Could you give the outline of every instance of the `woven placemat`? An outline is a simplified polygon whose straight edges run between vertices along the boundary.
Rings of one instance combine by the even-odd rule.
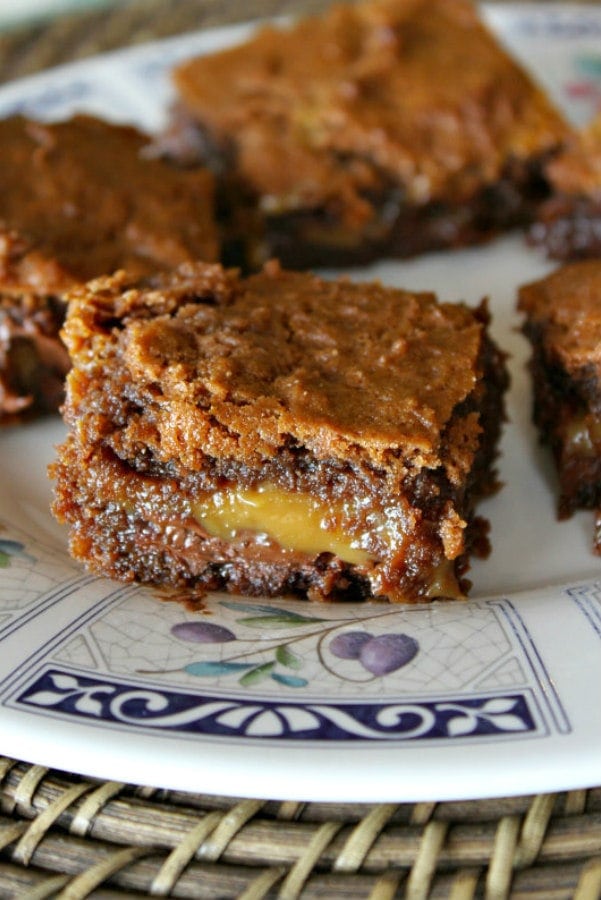
[[[437,898],[502,900],[508,897],[548,900],[599,900],[601,896],[601,788],[536,796],[460,802],[373,805],[276,802],[266,799],[236,799],[96,781],[0,756],[0,898],[103,898],[154,896],[256,900],[263,898],[369,898],[373,900]],[[70,60],[186,31],[264,16],[324,8],[327,0],[137,0],[0,33],[0,83]]]
[[[85,12],[72,13],[47,22],[8,31],[0,35],[0,82],[21,77],[63,62],[82,58],[121,47],[208,27],[228,24],[273,15],[308,12],[325,8],[328,0],[132,0]]]
[[[0,82],[21,77],[68,60],[80,59],[100,52],[197,29],[275,15],[300,14],[325,8],[331,0],[129,0],[86,12],[72,13],[48,22],[0,33]],[[599,0],[577,0],[594,4]]]
[[[436,803],[363,805],[281,802],[258,799],[237,799],[136,787],[114,782],[97,782],[0,757],[0,897],[109,898],[152,895],[188,898],[308,898],[410,898],[521,898],[596,900],[601,894],[601,789],[493,800]]]

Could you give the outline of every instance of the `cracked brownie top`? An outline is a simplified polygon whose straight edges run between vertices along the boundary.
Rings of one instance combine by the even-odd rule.
[[[376,0],[334,7],[325,16],[307,18],[288,28],[267,27],[243,45],[184,63],[173,74],[184,105],[214,138],[232,145],[237,170],[261,197],[265,213],[334,203],[347,221],[363,222],[371,217],[369,193],[380,191],[383,183],[400,185],[408,202],[418,205],[440,198],[459,204],[485,185],[498,181],[511,161],[540,157],[563,142],[570,129],[543,93],[489,33],[468,0]]]
[[[77,369],[70,377],[70,405],[78,414],[95,406],[94,392],[107,391],[113,396],[126,395],[132,406],[122,426],[120,455],[131,456],[141,440],[157,459],[174,460],[195,469],[202,454],[253,462],[294,446],[307,447],[317,458],[343,458],[404,472],[408,466],[446,467],[450,480],[461,480],[471,466],[481,429],[471,402],[480,388],[486,314],[459,304],[438,303],[434,295],[287,272],[274,263],[247,280],[218,266],[192,265],[139,284],[122,275],[98,280],[71,293],[65,339]]]
[[[546,277],[521,288],[519,294],[519,309],[527,315],[530,326],[539,330],[543,345],[547,352],[551,351],[561,362],[566,371],[575,374],[584,368],[588,370],[589,375],[595,373],[597,379],[601,378],[601,260],[584,260],[562,266]]]

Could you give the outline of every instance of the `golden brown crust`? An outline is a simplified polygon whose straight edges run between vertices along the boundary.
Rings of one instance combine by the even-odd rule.
[[[212,261],[218,256],[217,234],[213,221],[212,178],[206,171],[182,172],[158,160],[142,158],[148,139],[134,128],[110,124],[88,116],[77,116],[61,123],[47,124],[14,117],[0,121],[0,226],[21,235],[29,245],[29,271],[39,284],[47,276],[44,267],[54,262],[73,278],[83,280],[125,267],[141,275],[200,257]],[[55,285],[44,284],[44,291]]]
[[[561,266],[545,278],[521,287],[519,294],[519,309],[526,314],[530,329],[536,329],[545,352],[557,360],[568,374],[574,375],[585,368],[601,376],[601,260],[584,260]]]
[[[546,174],[555,192],[575,196],[585,196],[601,200],[601,113],[582,130],[571,135],[564,150],[551,159],[546,167]]]
[[[59,294],[75,284],[77,280],[61,266],[57,259],[34,247],[17,232],[0,228],[0,294],[6,298],[26,293],[46,294],[52,292]]]
[[[207,454],[252,461],[274,454],[291,442],[310,448],[315,457],[361,460],[402,472],[409,466],[444,467],[459,481],[471,467],[480,427],[466,412],[460,440],[445,444],[445,433],[458,408],[477,389],[484,325],[466,306],[437,303],[433,294],[415,294],[374,284],[361,285],[287,272],[272,263],[262,273],[245,280],[216,266],[194,266],[162,279],[159,289],[140,288],[122,276],[97,281],[70,294],[71,313],[63,336],[76,363],[84,352],[99,360],[116,358],[141,396],[151,401],[153,385],[160,385],[160,397],[152,404],[155,435],[145,437],[161,460],[177,459],[194,469],[198,446]],[[197,302],[201,283],[221,300],[217,303]],[[118,340],[102,320],[114,321],[115,311],[121,323]]]
[[[439,199],[458,205],[501,178],[509,161],[538,159],[563,142],[570,129],[542,92],[502,49],[480,21],[473,5],[463,0],[374,0],[362,3],[336,6],[325,16],[306,19],[289,28],[268,27],[244,45],[182,64],[173,74],[184,105],[208,131],[211,138],[232,151],[238,175],[260,196],[264,214],[316,207],[328,207],[350,227],[363,228],[376,215],[368,197],[389,185],[401,186],[406,203],[421,205]]]

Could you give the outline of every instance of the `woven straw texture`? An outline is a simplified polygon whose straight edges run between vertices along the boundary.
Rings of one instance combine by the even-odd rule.
[[[241,800],[89,780],[0,756],[0,898],[79,900],[88,897],[107,899],[140,896],[258,900],[262,898],[367,898],[371,900],[448,898],[452,900],[522,898],[594,900],[601,898],[601,788],[557,794],[451,803],[359,805]],[[138,0],[69,16],[0,34],[0,83],[50,66],[122,46],[205,27],[291,11],[298,13],[324,7],[324,0]]]
[[[522,898],[594,900],[601,895],[601,789],[506,799],[446,803],[355,805],[242,800],[129,786],[114,782],[95,782],[0,757],[0,897],[39,898],[115,898],[127,896],[166,896],[186,898],[342,898],[370,898],[374,900],[434,898]]]

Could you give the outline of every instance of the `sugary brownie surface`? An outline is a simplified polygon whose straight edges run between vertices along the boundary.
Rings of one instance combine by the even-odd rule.
[[[549,161],[546,167],[546,171],[554,190],[561,193],[577,196],[582,195],[595,197],[601,201],[601,113],[584,128],[571,136],[562,152]]]
[[[158,160],[143,158],[148,139],[133,127],[115,125],[87,116],[77,116],[61,123],[46,124],[17,117],[0,120],[0,226],[20,234],[31,246],[32,252],[54,261],[75,278],[84,280],[125,267],[139,275],[196,258],[215,260],[219,252],[213,217],[212,178],[204,169],[184,173]]]
[[[266,28],[244,45],[182,64],[175,72],[175,82],[185,106],[234,157],[236,169],[261,198],[265,213],[327,204],[348,223],[363,224],[373,216],[369,195],[395,185],[402,188],[404,203],[423,204],[440,198],[457,204],[473,196],[480,186],[497,182],[509,162],[539,157],[562,142],[569,129],[543,93],[503,50],[480,22],[475,7],[466,0],[374,0],[334,7],[325,17],[308,18],[289,28]]]
[[[144,403],[152,406],[153,433],[143,435],[155,455],[164,460],[176,458],[193,467],[197,447],[207,454],[252,461],[275,454],[290,443],[309,448],[318,457],[348,458],[393,467],[411,465],[462,467],[469,468],[480,426],[467,415],[456,446],[448,447],[445,430],[455,411],[476,388],[484,325],[466,306],[437,303],[434,296],[291,273],[271,264],[261,273],[244,280],[218,267],[194,267],[164,278],[158,289],[128,290],[124,278],[103,279],[71,295],[72,314],[66,329],[66,342],[76,363],[89,354],[99,363],[121,367]],[[119,329],[110,329],[117,313]],[[138,440],[132,423],[131,441]]]
[[[527,316],[529,323],[539,332],[542,346],[556,358],[568,372],[573,374],[586,368],[589,375],[601,376],[601,260],[584,260],[559,267],[547,277],[520,289],[519,307]]]
[[[21,293],[36,292],[43,294],[53,291],[58,294],[73,286],[76,280],[58,261],[55,257],[36,248],[16,231],[4,228],[0,224],[0,290],[7,296]]]

